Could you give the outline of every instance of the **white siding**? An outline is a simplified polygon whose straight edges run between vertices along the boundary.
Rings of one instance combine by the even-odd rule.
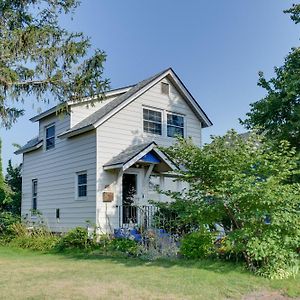
[[[171,145],[176,139],[163,136],[151,135],[143,132],[143,107],[151,107],[170,112],[178,113],[184,115],[185,121],[185,129],[186,137],[191,137],[194,143],[201,146],[201,123],[183,98],[168,80],[165,79],[162,81],[170,83],[170,95],[162,95],[160,83],[155,85],[108,120],[97,128],[97,167],[99,176],[97,182],[97,196],[98,202],[97,206],[98,220],[100,220],[100,226],[106,228],[107,224],[101,223],[107,216],[112,226],[118,223],[118,219],[116,206],[117,204],[118,194],[116,185],[117,173],[104,171],[102,166],[113,157],[117,155],[129,146],[150,140],[155,140],[159,145],[166,146]],[[102,192],[106,185],[112,185],[116,194],[115,202],[106,204],[102,202]],[[169,189],[167,185],[164,188]]]
[[[71,111],[71,127],[75,126],[78,123],[87,117],[91,114],[98,110],[109,102],[113,100],[115,97],[108,97],[101,101],[95,101],[92,106],[90,103],[80,103],[72,106]]]
[[[38,186],[37,207],[53,231],[65,231],[76,226],[85,226],[86,219],[95,224],[96,205],[96,135],[94,130],[92,132],[69,139],[62,139],[56,138],[56,147],[45,152],[44,148],[24,154],[23,161],[22,203],[22,215],[30,214],[32,199],[32,179],[38,179]],[[76,200],[75,194],[76,188],[76,172],[87,171],[88,178],[87,197],[85,200]],[[56,126],[56,135],[57,135],[69,128],[69,117],[61,118],[53,116],[44,119],[40,123],[40,136],[44,136],[44,126],[54,122]],[[58,224],[55,216],[56,209],[60,209],[60,221]]]

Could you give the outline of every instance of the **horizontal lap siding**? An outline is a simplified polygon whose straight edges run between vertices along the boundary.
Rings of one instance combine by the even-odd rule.
[[[95,224],[96,208],[96,135],[94,130],[92,132],[69,139],[62,139],[56,138],[56,143],[55,148],[48,151],[41,149],[24,154],[23,165],[22,202],[22,215],[29,214],[31,208],[32,198],[32,179],[38,179],[38,208],[42,213],[47,223],[53,231],[65,231],[76,226],[85,226],[86,219]],[[75,200],[76,172],[87,170],[88,178],[87,192],[88,196],[85,200]],[[56,129],[56,135],[68,129],[70,120],[66,117],[62,119],[55,117],[50,117],[42,121],[40,125],[40,136],[44,135],[44,126],[55,121]],[[60,209],[60,223],[56,222],[55,213],[57,208]]]
[[[71,127],[75,126],[75,125],[81,121],[86,118],[93,113],[98,110],[109,102],[115,98],[116,97],[110,97],[100,101],[96,101],[91,105],[88,106],[84,103],[80,103],[73,106],[72,105],[71,112]]]
[[[98,218],[102,227],[106,228],[105,217],[108,216],[112,225],[118,225],[118,218],[116,206],[116,202],[106,204],[102,202],[102,192],[106,185],[112,184],[117,178],[117,173],[111,172],[103,171],[103,165],[111,159],[129,146],[147,141],[154,140],[160,145],[164,146],[168,146],[174,143],[175,139],[161,136],[149,135],[143,133],[143,106],[148,106],[173,112],[183,114],[185,117],[186,135],[192,138],[195,144],[201,146],[201,124],[199,120],[182,97],[173,86],[169,83],[171,87],[170,93],[170,97],[161,94],[160,84],[157,84],[97,128],[97,164],[98,172],[97,189],[98,193],[97,198],[97,202]],[[168,185],[164,187],[168,190]],[[163,81],[168,82],[165,78]]]

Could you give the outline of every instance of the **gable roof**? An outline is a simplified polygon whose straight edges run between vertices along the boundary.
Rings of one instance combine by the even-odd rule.
[[[172,171],[179,169],[168,157],[167,155],[157,148],[157,143],[153,142],[144,143],[130,146],[114,157],[103,166],[104,170],[118,169],[122,169],[124,171],[135,163],[143,159],[145,155],[153,151]]]
[[[162,79],[167,76],[168,76],[181,92],[192,109],[197,116],[201,121],[203,127],[207,127],[213,124],[197,102],[190,93],[176,74],[171,68],[165,70],[154,75],[147,79],[140,82],[123,94],[117,97],[95,112],[71,128],[64,132],[59,135],[59,137],[69,137],[91,130],[96,128],[113,115],[140,95],[142,94]]]

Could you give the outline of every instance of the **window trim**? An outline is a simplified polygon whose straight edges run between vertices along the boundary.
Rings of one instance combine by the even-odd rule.
[[[166,137],[171,138],[176,138],[173,136],[168,136],[168,126],[174,127],[178,128],[183,129],[183,136],[181,137],[185,138],[186,136],[186,131],[185,133],[186,128],[186,125],[185,116],[181,114],[175,112],[167,111],[166,112]],[[168,115],[173,115],[178,116],[183,118],[183,127],[179,126],[173,125],[168,124]]]
[[[55,149],[56,145],[56,125],[55,123],[51,123],[51,124],[46,125],[44,128],[45,146],[44,147],[45,151],[49,151],[50,150]],[[54,135],[50,137],[47,138],[47,129],[52,128],[50,127],[54,127]],[[51,138],[54,138],[54,142],[52,147],[48,148],[47,147],[47,140]]]
[[[38,180],[39,179],[35,178],[33,179],[32,180],[32,185],[31,202],[31,216],[35,216],[36,214],[35,212],[37,211],[37,207],[38,191]],[[36,191],[34,193],[34,186],[36,187]],[[35,209],[34,206],[34,200],[35,202]]]
[[[78,200],[86,200],[88,196],[88,190],[87,192],[88,184],[88,172],[86,171],[78,171],[80,172],[76,172],[75,177],[76,186],[75,187],[75,199]],[[79,196],[79,183],[78,179],[79,175],[83,175],[85,174],[86,176],[86,183],[84,184],[80,184],[80,186],[81,186],[85,185],[86,187],[86,195],[84,196]]]
[[[153,136],[164,136],[164,111],[160,109],[155,108],[146,106],[142,106],[142,122],[143,134],[145,134]],[[146,120],[144,118],[144,110],[152,111],[157,112],[159,112],[161,115],[161,121],[160,123],[156,121]],[[157,124],[160,124],[161,128],[161,133],[159,134],[145,131],[144,125],[144,121]]]

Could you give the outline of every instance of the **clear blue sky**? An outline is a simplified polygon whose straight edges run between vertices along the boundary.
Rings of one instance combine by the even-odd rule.
[[[282,0],[232,0],[228,1],[208,0],[191,0],[187,1],[177,0],[152,1],[140,0],[105,0],[89,1],[85,0],[77,10],[72,21],[68,18],[63,18],[63,25],[73,31],[82,31],[92,38],[93,46],[104,50],[107,54],[107,61],[105,65],[105,76],[110,78],[112,88],[135,83],[167,67],[171,66],[183,81],[213,122],[213,127],[204,130],[204,142],[209,141],[209,135],[222,135],[231,127],[240,132],[246,131],[239,125],[238,118],[242,118],[249,109],[249,104],[265,95],[263,90],[256,85],[259,70],[264,71],[267,76],[271,76],[275,65],[280,66],[291,47],[299,45],[299,28],[282,11],[296,1]],[[0,135],[3,143],[2,152],[4,168],[11,157],[15,163],[21,162],[21,156],[17,157],[13,154],[14,149],[12,143],[24,144],[28,140],[37,135],[38,125],[27,120],[36,113],[37,106],[32,107],[33,99],[25,104],[26,113],[10,131],[0,129]]]

